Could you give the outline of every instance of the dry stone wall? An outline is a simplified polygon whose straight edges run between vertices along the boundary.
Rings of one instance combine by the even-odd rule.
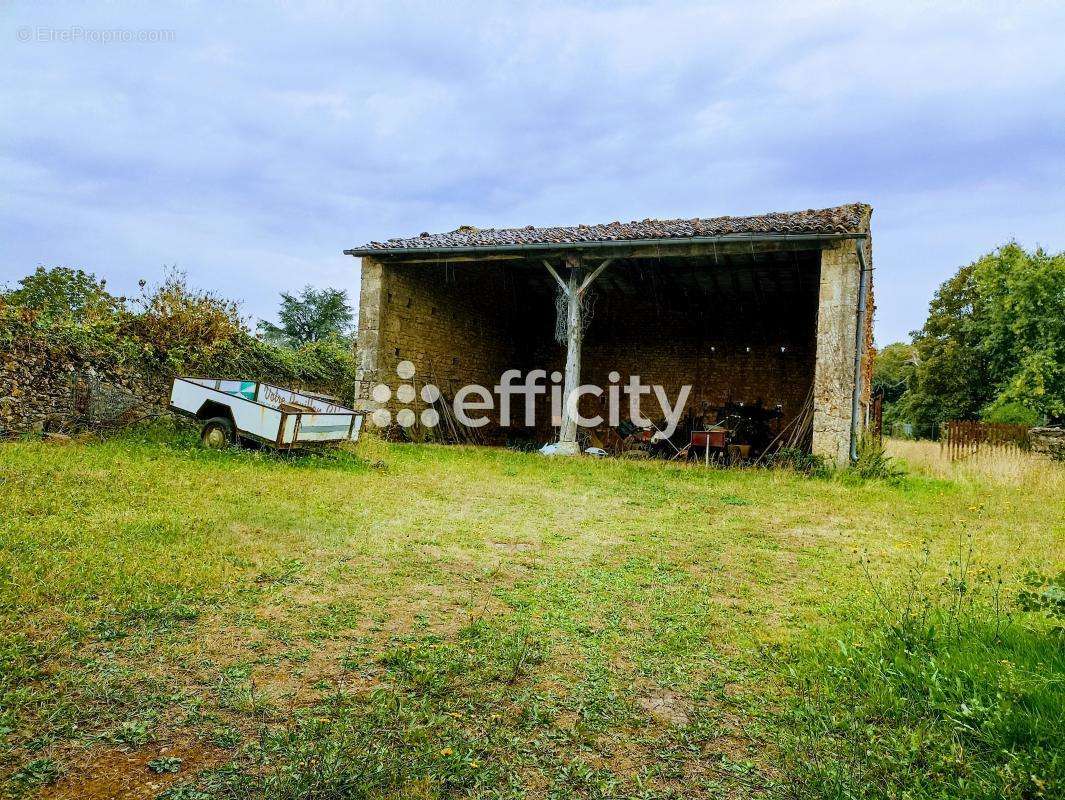
[[[1041,427],[1030,429],[1029,436],[1032,450],[1052,457],[1059,460],[1065,460],[1065,427]]]
[[[65,432],[120,424],[162,411],[165,407],[163,388],[134,373],[93,363],[72,347],[51,345],[43,337],[25,336],[8,341],[0,357],[0,435],[8,436],[34,432]]]

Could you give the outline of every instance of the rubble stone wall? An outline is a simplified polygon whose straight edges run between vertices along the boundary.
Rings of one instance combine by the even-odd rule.
[[[55,344],[40,336],[18,335],[7,343],[0,357],[0,435],[8,436],[43,431],[66,432],[118,423],[141,416],[151,409],[165,409],[164,390],[142,376],[92,363],[74,348]]]
[[[377,407],[371,400],[372,387],[380,382],[394,389],[404,381],[397,376],[397,365],[404,360],[413,363],[417,371],[411,383],[417,388],[431,382],[450,397],[468,383],[494,387],[504,369],[515,367],[519,360],[521,320],[518,311],[521,301],[508,281],[506,270],[486,270],[470,264],[448,267],[419,264],[383,264],[372,259],[363,259],[358,337],[360,394],[357,405],[361,408]],[[406,406],[418,411],[426,406],[420,399]],[[393,399],[387,406],[394,412],[405,406]]]
[[[1065,460],[1065,427],[1043,427],[1030,429],[1029,436],[1031,444],[1031,449],[1035,452],[1044,454],[1060,460]]]
[[[872,357],[873,294],[871,264],[871,244],[867,239],[859,245],[864,248],[867,277],[864,328],[859,337],[857,329],[861,264],[854,241],[846,240],[822,250],[818,310],[816,356],[814,387],[813,452],[840,466],[846,465],[850,460],[853,395],[855,387],[855,347],[860,342],[864,351],[859,373],[862,382],[860,398],[860,423],[864,418],[870,397]]]

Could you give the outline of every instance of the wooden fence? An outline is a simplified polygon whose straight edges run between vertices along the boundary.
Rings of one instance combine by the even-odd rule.
[[[994,449],[998,451],[1026,451],[1030,448],[1029,430],[1026,425],[1002,423],[988,423],[976,421],[950,421],[942,424],[940,431],[940,445],[949,455],[952,460],[966,457],[985,449]]]

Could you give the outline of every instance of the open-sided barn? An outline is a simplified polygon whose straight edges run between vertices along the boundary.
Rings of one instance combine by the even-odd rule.
[[[841,464],[851,457],[867,411],[869,382],[867,378],[872,319],[872,261],[869,205],[854,204],[832,208],[756,216],[644,221],[573,227],[486,229],[464,227],[452,232],[374,242],[344,252],[362,259],[358,344],[366,405],[375,406],[369,387],[378,382],[394,385],[397,365],[410,360],[423,380],[452,393],[465,384],[495,385],[508,369],[558,371],[567,390],[583,382],[606,387],[618,381],[612,374],[641,376],[644,383],[662,385],[672,397],[689,384],[688,412],[711,421],[726,408],[757,406],[777,412],[776,430],[798,422],[806,428],[805,446]],[[565,449],[575,450],[576,423],[564,409],[561,420],[544,406],[528,433],[544,441],[557,438]],[[393,395],[379,404],[397,411],[404,402]],[[652,417],[654,399],[643,398],[644,411]],[[416,410],[423,401],[417,397],[407,404]],[[509,434],[493,431],[499,441]]]

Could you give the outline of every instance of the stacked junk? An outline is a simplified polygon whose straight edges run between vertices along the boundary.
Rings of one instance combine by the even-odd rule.
[[[813,402],[812,388],[797,413],[787,421],[782,405],[768,406],[761,399],[753,402],[729,401],[717,407],[704,402],[698,410],[688,409],[670,437],[664,433],[668,428],[665,419],[649,420],[644,428],[624,418],[617,427],[604,423],[594,428],[578,428],[578,439],[582,451],[591,456],[636,459],[687,460],[722,466],[755,465],[783,450],[809,451],[812,434]],[[420,420],[406,428],[395,427],[388,433],[413,442],[483,445],[500,443],[483,429],[466,426],[456,418],[446,381],[438,381],[428,373],[425,380],[441,389],[427,406],[436,411],[439,422],[432,426],[423,425]],[[509,448],[552,454],[554,443],[544,443],[543,432],[524,428],[513,428],[505,442]]]
[[[640,459],[688,460],[723,466],[754,465],[782,450],[808,450],[811,444],[813,409],[812,392],[794,418],[786,421],[782,405],[767,407],[761,399],[749,404],[732,400],[719,407],[704,403],[699,411],[687,410],[671,436],[665,434],[668,429],[665,419],[649,420],[650,425],[642,428],[625,419],[617,426],[602,425],[596,428],[580,430],[577,438],[582,439],[582,449],[590,455]],[[540,452],[550,453],[551,445],[546,445]]]

